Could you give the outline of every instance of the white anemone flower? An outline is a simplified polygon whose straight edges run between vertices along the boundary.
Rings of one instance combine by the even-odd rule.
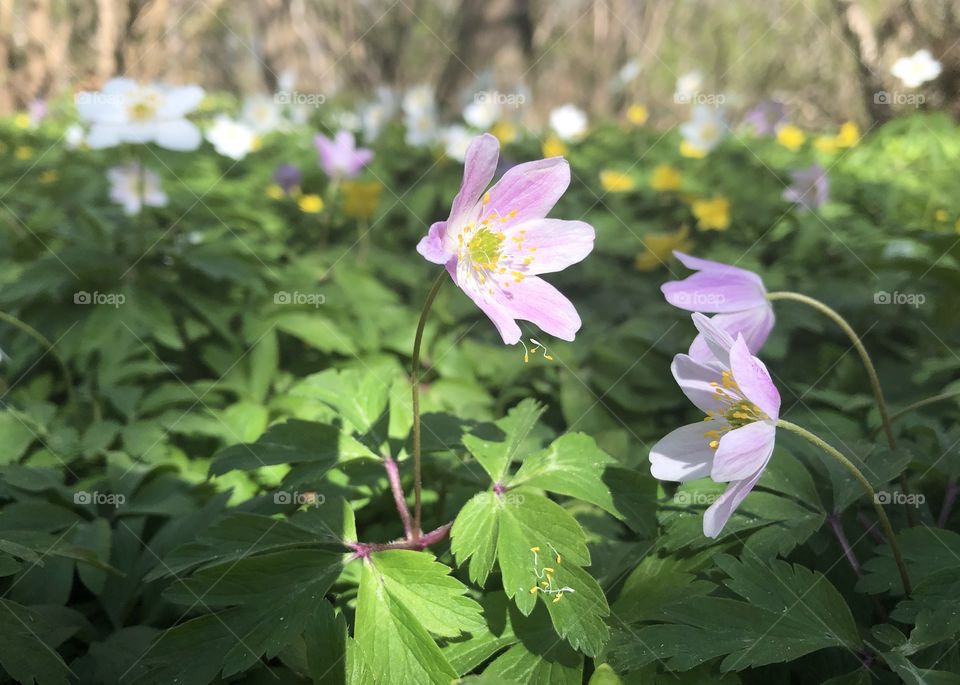
[[[221,115],[216,118],[213,125],[206,133],[206,138],[214,147],[217,153],[239,161],[256,148],[258,140],[257,133],[250,127],[243,123]]]
[[[168,149],[180,151],[196,150],[201,142],[200,130],[185,116],[198,107],[205,93],[199,86],[171,87],[158,83],[142,85],[133,80],[125,78],[114,78],[107,82],[101,92],[80,92],[76,98],[80,118],[92,125],[85,141],[93,149],[109,148],[122,143],[154,143]]]
[[[396,112],[397,106],[397,97],[389,87],[381,86],[376,89],[377,98],[363,106],[360,111],[360,116],[364,138],[367,143],[374,141]]]
[[[242,121],[248,124],[259,134],[267,134],[279,128],[282,123],[281,113],[274,98],[263,95],[254,95],[245,99],[242,112]]]
[[[586,132],[588,124],[587,115],[579,108],[572,104],[566,104],[552,110],[549,117],[550,127],[559,138],[564,141],[574,141],[582,137]]]
[[[474,100],[467,104],[462,113],[464,121],[473,128],[486,132],[501,116],[501,106],[497,98],[497,92],[484,91],[476,94]]]
[[[86,141],[86,133],[81,125],[75,123],[68,126],[64,132],[64,139],[67,149],[74,150],[78,149],[84,145]]]
[[[680,132],[685,142],[692,147],[703,152],[709,152],[722,140],[726,132],[727,126],[722,108],[705,105],[697,105],[692,108],[690,120],[680,126]]]
[[[110,199],[116,203],[122,205],[124,212],[128,215],[138,214],[143,206],[163,207],[167,205],[168,199],[166,194],[162,189],[159,175],[155,171],[143,167],[135,162],[110,168],[106,174],[111,185],[110,192]]]
[[[698,70],[693,70],[679,77],[675,87],[675,101],[679,103],[690,102],[694,96],[702,90],[704,80],[704,76],[702,72]]]
[[[891,70],[892,74],[903,82],[907,88],[916,88],[926,82],[936,79],[942,71],[942,66],[932,55],[929,50],[921,49],[910,56],[899,58],[894,64]]]
[[[445,153],[448,157],[462,163],[464,162],[467,150],[475,135],[463,126],[457,125],[452,125],[445,128],[441,133],[441,139],[444,145]]]
[[[431,144],[437,139],[438,129],[436,118],[436,106],[433,89],[427,85],[421,85],[408,90],[404,96],[402,106],[406,131],[406,141],[409,146],[421,146]]]

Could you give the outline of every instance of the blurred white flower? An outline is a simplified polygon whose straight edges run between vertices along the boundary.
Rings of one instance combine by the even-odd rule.
[[[276,88],[277,92],[284,92],[293,91],[296,86],[297,76],[295,72],[291,70],[283,70],[277,78],[277,83]]]
[[[680,103],[685,102],[690,102],[695,95],[700,92],[703,86],[704,78],[703,73],[698,70],[693,70],[679,77],[676,84],[674,97],[676,102]]]
[[[332,127],[339,129],[345,129],[352,132],[358,132],[362,127],[362,121],[359,115],[353,111],[345,110],[339,110],[332,113],[330,117]]]
[[[263,95],[253,95],[245,99],[242,112],[242,120],[249,125],[257,132],[261,134],[269,133],[279,128],[282,123],[281,113],[274,98]]]
[[[721,108],[704,105],[697,105],[692,108],[690,120],[680,126],[680,132],[685,142],[690,146],[705,153],[711,151],[722,139],[726,133],[727,127],[723,111]]]
[[[926,82],[936,79],[942,71],[942,66],[927,49],[922,49],[907,57],[901,57],[894,64],[891,69],[892,74],[910,88],[915,88]]]
[[[404,95],[402,106],[406,131],[406,141],[408,145],[419,146],[431,144],[437,139],[438,129],[436,118],[436,107],[433,88],[427,85],[421,85],[408,90]]]
[[[81,125],[74,123],[67,127],[64,132],[64,138],[67,149],[76,150],[85,144],[86,133]]]
[[[168,199],[162,189],[159,175],[154,171],[143,167],[138,163],[134,162],[108,169],[107,176],[111,185],[110,192],[110,199],[123,206],[124,212],[128,215],[138,214],[143,206],[150,206],[161,207],[166,206]]]
[[[462,115],[467,124],[479,130],[486,131],[497,121],[501,114],[501,106],[497,99],[498,93],[489,91],[484,91],[476,94],[473,100],[464,108]]]
[[[639,62],[636,60],[629,60],[618,71],[613,80],[613,86],[618,89],[622,88],[634,80],[640,75],[641,69]]]
[[[586,114],[573,104],[566,104],[551,111],[549,118],[550,127],[559,138],[564,141],[572,141],[578,139],[584,135],[587,129],[588,122]]]
[[[441,132],[441,136],[444,146],[445,154],[450,158],[460,162],[464,162],[467,149],[476,136],[463,126],[459,125],[452,125],[447,127]]]
[[[383,86],[376,88],[377,98],[361,108],[360,115],[365,142],[369,143],[375,140],[385,126],[394,115],[397,108],[396,96],[390,88]]]
[[[153,143],[172,150],[185,151],[194,150],[202,143],[199,129],[184,117],[199,105],[204,95],[203,89],[197,86],[171,87],[158,83],[142,85],[128,78],[114,78],[107,82],[101,92],[81,92],[76,95],[77,107],[81,118],[92,125],[86,140],[90,148],[99,149],[111,147],[123,143]]]
[[[206,138],[214,147],[217,153],[239,161],[256,148],[258,140],[256,133],[251,127],[222,115],[216,118],[213,125],[206,133]]]

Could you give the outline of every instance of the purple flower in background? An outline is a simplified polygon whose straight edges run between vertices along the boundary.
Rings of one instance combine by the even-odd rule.
[[[784,103],[770,99],[761,101],[744,115],[743,123],[754,130],[757,136],[769,136],[774,134],[778,125],[784,121],[786,115]]]
[[[582,322],[572,303],[555,288],[537,275],[557,272],[584,259],[592,251],[595,235],[594,228],[585,222],[544,218],[569,186],[570,170],[565,158],[555,157],[520,164],[509,169],[489,191],[484,192],[496,173],[500,143],[491,134],[483,134],[473,140],[466,152],[464,176],[447,220],[434,223],[418,245],[417,251],[429,261],[444,265],[454,281],[495,324],[505,344],[516,344],[522,335],[516,319],[530,321],[547,333],[565,340],[573,340]]]
[[[35,127],[40,125],[40,123],[48,116],[48,106],[45,100],[41,98],[36,98],[29,104],[28,113],[30,119],[31,125]]]
[[[757,274],[734,266],[694,257],[675,251],[674,255],[684,266],[698,272],[683,280],[666,282],[660,288],[669,304],[689,311],[716,314],[713,318],[713,325],[725,331],[731,336],[742,335],[750,352],[755,353],[762,347],[774,325],[775,319],[771,303],[767,299],[763,282]],[[712,350],[702,334],[695,337],[688,354],[700,363],[713,360]]]
[[[282,188],[284,192],[288,194],[296,187],[300,186],[302,179],[302,175],[298,167],[292,164],[286,163],[278,166],[275,171],[272,178],[275,183]]]
[[[814,164],[802,169],[791,171],[792,183],[784,192],[782,196],[785,201],[797,203],[801,207],[801,211],[813,211],[818,209],[829,200],[829,182],[826,170],[818,164]]]
[[[708,477],[717,482],[728,483],[726,490],[704,513],[703,530],[707,537],[714,538],[718,536],[735,510],[758,482],[773,452],[781,398],[764,364],[750,353],[743,336],[732,337],[701,314],[695,313],[692,318],[716,360],[706,365],[687,355],[677,354],[671,366],[672,373],[686,396],[705,414],[705,419],[676,429],[660,440],[650,451],[651,474],[657,479],[682,482]]]
[[[332,140],[321,134],[315,136],[315,142],[319,155],[320,166],[329,176],[336,179],[351,178],[356,177],[365,165],[373,159],[373,151],[365,148],[357,148],[354,134],[346,130],[339,130]]]

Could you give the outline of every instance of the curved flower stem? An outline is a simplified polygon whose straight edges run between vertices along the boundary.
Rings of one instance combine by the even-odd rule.
[[[878,375],[870,357],[859,336],[845,319],[832,308],[820,301],[802,294],[788,291],[779,291],[766,294],[769,301],[782,300],[791,300],[803,303],[821,312],[837,324],[849,338],[857,351],[868,374],[881,418],[882,425],[891,451],[896,448],[896,443]]]
[[[901,409],[890,416],[891,423],[897,420],[903,416],[922,407],[942,401],[954,398],[960,397],[960,390],[948,391],[919,400]]]
[[[871,484],[863,474],[854,464],[835,448],[817,436],[800,426],[781,419],[776,422],[778,427],[788,430],[802,437],[819,448],[846,468],[861,484],[872,500],[876,512],[882,525],[899,571],[905,594],[909,596],[912,592],[912,588],[904,561],[894,532],[890,522],[882,506],[877,499],[876,494]]]
[[[422,504],[421,499],[422,482],[421,475],[421,435],[419,394],[420,374],[420,354],[423,335],[428,314],[439,291],[449,275],[443,270],[438,276],[428,294],[423,307],[416,332],[412,356],[412,372],[411,376],[413,417],[413,448],[415,508],[413,530],[413,540],[417,541],[421,533]]]
[[[73,402],[75,398],[72,376],[67,366],[62,358],[56,351],[53,344],[44,336],[35,329],[17,318],[0,311],[0,320],[22,331],[40,343],[55,360],[59,366],[63,377],[69,402]]]

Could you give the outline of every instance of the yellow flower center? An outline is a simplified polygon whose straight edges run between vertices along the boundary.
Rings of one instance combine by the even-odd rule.
[[[468,273],[472,274],[481,285],[486,285],[487,277],[492,277],[508,288],[511,280],[517,284],[524,279],[527,267],[533,260],[533,254],[537,248],[526,249],[530,253],[527,257],[522,256],[526,230],[520,230],[508,239],[513,243],[507,251],[504,246],[508,238],[500,226],[518,214],[514,209],[503,215],[494,210],[476,224],[471,223],[464,226],[457,235],[458,245],[458,258]],[[486,193],[482,204],[487,205],[490,201],[490,193]],[[499,279],[503,275],[508,275],[508,279]],[[488,286],[488,292],[493,293],[492,288]]]
[[[757,421],[769,420],[769,416],[754,403],[744,398],[742,392],[730,371],[723,371],[721,381],[709,384],[714,387],[714,397],[720,401],[726,407],[720,412],[709,411],[704,420],[710,422],[721,418],[726,421],[726,425],[719,429],[704,431],[704,437],[710,440],[709,445],[712,449],[716,449],[722,436],[731,430],[736,429]]]
[[[130,120],[136,122],[143,122],[151,120],[155,117],[160,104],[160,99],[156,93],[148,91],[141,91],[132,97],[132,100],[127,108],[127,113]]]

